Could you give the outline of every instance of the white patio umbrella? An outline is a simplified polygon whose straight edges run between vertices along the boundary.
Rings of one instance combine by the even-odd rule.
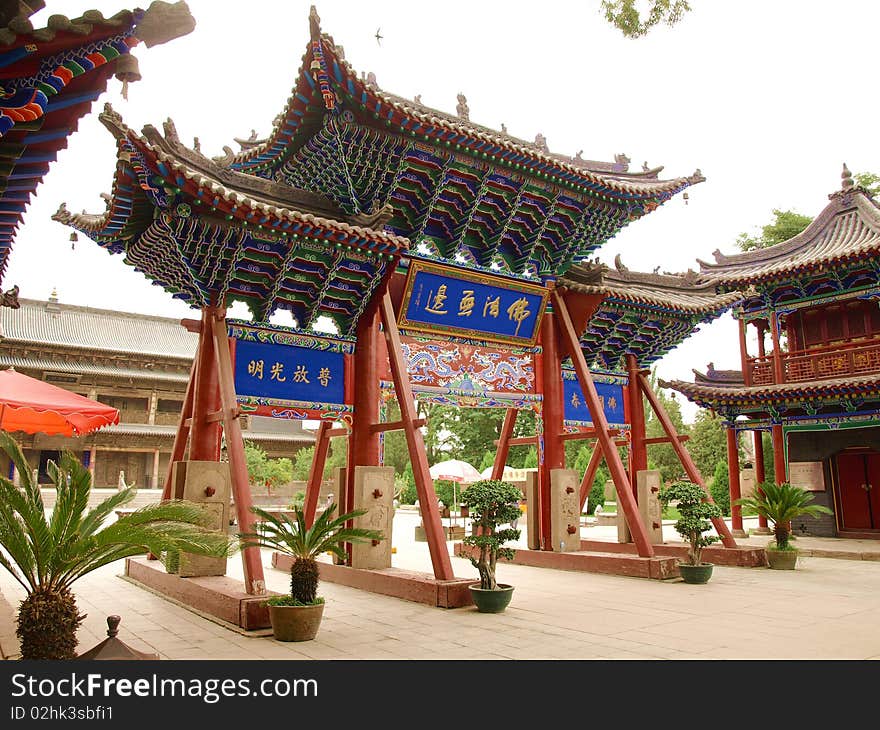
[[[481,474],[474,466],[467,462],[459,460],[453,459],[437,463],[429,469],[430,476],[435,480],[443,480],[453,482],[453,502],[457,501],[455,486],[456,484],[477,482],[481,479]],[[449,505],[451,510],[454,505]]]
[[[491,466],[483,470],[480,474],[481,478],[487,480],[491,478],[493,467]],[[516,468],[505,464],[503,470],[502,479],[511,471]]]

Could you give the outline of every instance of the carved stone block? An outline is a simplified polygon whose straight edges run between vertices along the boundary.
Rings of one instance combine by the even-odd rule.
[[[580,481],[577,471],[570,469],[550,469],[551,495],[550,503],[551,513],[551,546],[554,551],[563,552],[572,552],[580,550],[580,503],[579,491]]]
[[[649,542],[653,544],[662,544],[663,540],[662,525],[662,507],[659,501],[658,495],[662,480],[660,470],[642,470],[637,472],[637,489],[639,513],[646,530]]]
[[[225,533],[229,523],[229,513],[231,489],[231,479],[228,463],[209,461],[176,461],[172,468],[172,493],[175,498],[182,499],[201,504],[211,517],[210,529]],[[227,559],[197,555],[183,551],[180,555],[178,573],[182,577],[222,576],[226,574]]]
[[[394,467],[354,466],[354,508],[367,510],[365,514],[353,520],[355,527],[381,531],[385,538],[375,543],[371,542],[353,543],[351,567],[363,569],[381,569],[391,567],[391,545],[393,513]]]

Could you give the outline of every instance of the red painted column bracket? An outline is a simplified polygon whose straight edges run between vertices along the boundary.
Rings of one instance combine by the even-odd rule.
[[[640,372],[638,377],[641,388],[653,410],[670,440],[669,442],[675,451],[689,479],[703,488],[707,501],[714,503],[697,468],[690,455],[677,437],[678,435],[667,413],[651,388],[650,384],[644,374]],[[712,519],[713,524],[725,547],[737,547],[736,543],[726,523],[722,517]]]
[[[602,459],[602,450],[597,442],[594,448],[589,462],[580,486],[580,498],[581,512],[583,512],[587,503],[590,492],[592,488],[596,473]]]
[[[307,480],[304,504],[304,516],[307,527],[311,527],[314,522],[319,493],[330,442],[329,433],[332,425],[331,421],[321,420],[316,436],[315,449]]]
[[[410,458],[426,536],[435,576],[438,580],[451,580],[455,577],[451,564],[432,480],[429,471],[424,441],[421,432],[413,426],[416,416],[413,394],[406,366],[403,359],[401,343],[390,295],[386,292],[380,301],[380,312],[396,394],[399,405]]]
[[[218,317],[212,322],[214,363],[216,370],[215,378],[219,386],[221,404],[226,417],[223,423],[231,474],[236,513],[240,532],[256,532],[255,516],[251,511],[252,501],[240,419],[231,415],[236,412],[237,404],[234,383],[234,378],[225,315],[218,313]],[[245,581],[245,591],[250,595],[264,595],[266,590],[260,551],[257,547],[249,547],[241,550]]]
[[[503,476],[503,471],[508,459],[511,438],[513,434],[514,428],[518,414],[518,409],[512,408],[508,408],[505,413],[494,461],[491,476],[492,480],[500,480]]]
[[[582,351],[563,297],[555,289],[553,293],[554,306],[560,317],[562,333],[566,340],[574,367],[591,415],[592,421],[597,432],[598,444],[608,465],[617,492],[618,502],[623,508],[626,521],[639,555],[643,557],[654,557],[654,551],[640,517],[627,474],[613,439],[608,433],[609,427],[594,383]]]

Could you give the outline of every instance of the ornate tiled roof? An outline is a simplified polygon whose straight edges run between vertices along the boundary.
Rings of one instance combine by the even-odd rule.
[[[166,318],[63,304],[56,301],[44,301],[21,299],[19,309],[0,308],[0,333],[4,342],[80,349],[92,353],[121,353],[191,360],[195,353],[198,336],[181,327],[179,319]],[[47,369],[65,371],[65,363],[42,361],[33,365]],[[66,365],[80,372],[89,372],[87,364],[68,361]],[[16,365],[11,362],[3,364]]]
[[[782,279],[801,273],[860,259],[880,254],[880,208],[864,188],[855,186],[845,165],[842,190],[829,195],[830,203],[804,231],[785,242],[764,248],[733,255],[724,255],[715,250],[715,263],[699,261],[702,275],[714,280],[722,287],[735,287],[750,283]]]
[[[658,181],[658,168],[628,173],[628,160],[602,164],[551,153],[540,134],[533,144],[471,122],[463,94],[456,117],[380,90],[372,75],[359,77],[330,36],[322,33],[314,7],[310,19],[311,37],[292,95],[265,142],[249,141],[237,156],[230,149],[221,164],[244,172],[326,194],[350,214],[390,207],[386,228],[428,248],[436,259],[458,260],[479,268],[499,267],[507,274],[561,275],[573,261],[586,256],[630,222],[651,211],[677,193],[704,179],[698,170],[692,176]]]
[[[711,321],[742,299],[740,292],[717,293],[713,284],[692,271],[681,273],[636,272],[628,270],[617,257],[614,270],[602,264],[584,263],[573,266],[558,282],[559,286],[577,293],[596,297],[598,301],[590,314],[580,341],[588,362],[598,368],[621,369],[623,355],[634,354],[640,366],[647,367],[679,344],[697,329],[698,324]]]
[[[768,406],[794,402],[809,403],[821,398],[862,397],[869,396],[876,397],[880,392],[880,374],[866,376],[861,376],[796,383],[775,384],[744,387],[730,384],[720,385],[713,385],[675,380],[668,381],[658,380],[660,387],[673,389],[680,392],[693,402],[705,408],[720,409],[726,406],[764,405]]]
[[[713,363],[709,363],[705,373],[692,368],[695,378],[695,383],[707,385],[744,387],[744,378],[741,370],[716,370]]]
[[[191,32],[195,23],[184,2],[174,3],[154,2],[147,11],[122,11],[107,19],[99,10],[89,10],[76,19],[57,14],[49,17],[47,27],[35,30],[28,18],[38,4],[31,2],[6,11],[3,16],[7,23],[0,31],[0,165],[0,280],[3,275],[15,235],[31,197],[60,150],[66,147],[68,138],[77,128],[78,120],[90,111],[91,104],[104,90],[110,75],[114,73],[125,83],[140,79],[135,60],[128,51],[142,40],[148,47]]]
[[[246,301],[258,320],[267,320],[276,309],[289,309],[302,329],[308,329],[321,314],[333,318],[343,335],[350,334],[376,286],[409,244],[407,239],[367,226],[380,223],[386,213],[347,216],[324,196],[224,169],[202,155],[181,145],[170,120],[164,125],[165,137],[148,125],[141,136],[124,125],[120,116],[107,107],[99,118],[117,139],[118,162],[107,210],[100,215],[72,214],[63,206],[52,218],[83,232],[112,253],[125,253],[125,260],[152,281],[193,306],[204,306],[213,301]]]

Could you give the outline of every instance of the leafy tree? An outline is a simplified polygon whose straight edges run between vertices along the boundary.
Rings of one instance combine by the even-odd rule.
[[[730,515],[731,509],[729,486],[729,471],[727,461],[723,459],[717,462],[710,486],[710,492],[714,501],[722,511],[724,515]]]
[[[775,465],[773,451],[772,438],[770,434],[766,432],[762,432],[763,460],[764,464],[765,478],[768,481],[775,481]]]
[[[691,9],[689,3],[684,0],[645,0],[647,5],[644,19],[636,6],[637,0],[602,0],[600,9],[604,12],[606,20],[622,32],[625,37],[636,38],[646,35],[653,27],[660,23],[664,23],[671,26],[680,21],[683,15]]]
[[[494,452],[487,451],[483,455],[481,462],[477,465],[477,469],[481,472],[486,469],[490,467],[494,466],[494,459],[495,455]]]
[[[287,483],[293,479],[294,466],[290,459],[285,458],[277,459],[270,459],[262,448],[250,442],[244,442],[245,454],[249,480],[252,485],[258,484],[272,487]],[[310,447],[313,453],[314,448]]]
[[[687,443],[687,448],[702,476],[706,477],[715,473],[716,465],[721,461],[726,461],[727,453],[726,434],[720,418],[707,409],[699,409],[690,430],[690,439]]]
[[[866,172],[856,173],[853,176],[856,185],[863,187],[867,190],[871,197],[877,197],[880,193],[880,176],[874,173]]]
[[[658,469],[661,473],[662,482],[668,482],[684,477],[684,471],[680,461],[672,446],[668,443],[649,445],[647,449],[649,461],[654,469]],[[675,398],[666,395],[657,385],[656,371],[652,370],[649,378],[651,387],[663,407],[666,411],[677,433],[682,435],[688,433],[689,429],[684,423],[679,404]],[[650,438],[665,437],[666,433],[652,409],[648,407],[645,411],[646,415],[646,436]]]
[[[737,245],[743,252],[766,248],[786,241],[800,233],[812,222],[813,218],[788,210],[784,211],[777,209],[773,209],[774,220],[761,228],[761,235],[757,238],[742,232],[737,239]]]
[[[418,498],[415,483],[414,475],[411,463],[407,461],[403,473],[403,479],[405,482],[405,486],[402,490],[400,496],[400,500],[402,504],[414,504]]]
[[[536,468],[538,465],[538,458],[537,451],[536,447],[532,446],[529,449],[523,462],[523,468]]]
[[[298,450],[294,457],[292,472],[292,480],[303,481],[307,480],[308,476],[314,456],[315,446],[314,445]]]
[[[597,506],[604,506],[606,499],[605,484],[611,478],[603,457],[598,466],[585,508],[587,514],[594,514]],[[583,478],[591,458],[593,449],[598,448],[598,444],[591,445],[582,444],[574,461],[573,469]]]
[[[136,497],[136,489],[127,486],[88,511],[88,506],[92,485],[92,475],[71,452],[64,452],[58,464],[49,460],[46,471],[57,494],[51,516],[47,516],[40,490],[18,444],[6,432],[0,432],[0,447],[15,464],[21,477],[21,489],[0,476],[0,564],[25,588],[26,596],[19,606],[16,634],[21,639],[22,659],[75,659],[76,631],[85,616],[79,614],[72,588],[77,580],[92,571],[121,559],[150,551],[155,554],[184,551],[207,555],[223,556],[229,553],[229,543],[225,534],[206,530],[203,526],[210,518],[199,504],[178,501],[147,505],[106,525],[109,516]]]

